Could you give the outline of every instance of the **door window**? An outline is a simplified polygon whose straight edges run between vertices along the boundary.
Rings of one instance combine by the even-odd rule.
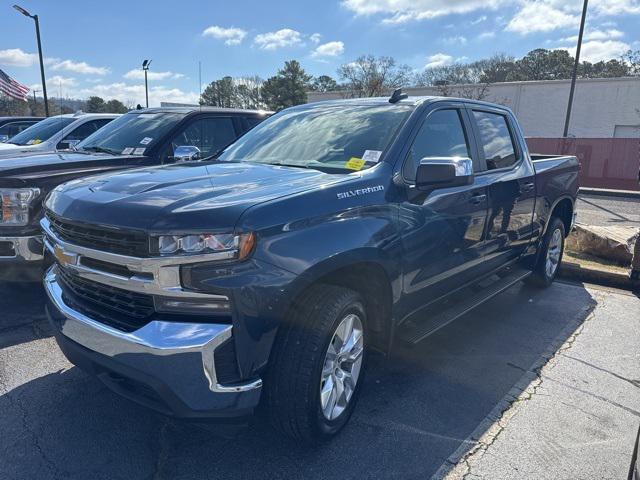
[[[11,138],[24,130],[34,124],[34,122],[12,122],[4,125],[0,128],[0,136],[7,136],[7,138]]]
[[[247,123],[248,127],[248,129],[250,129],[254,127],[263,121],[266,117],[246,117],[245,119]]]
[[[82,141],[90,135],[97,131],[97,130],[111,121],[111,119],[97,119],[95,120],[91,120],[84,123],[65,136],[64,141],[72,140],[75,141]]]
[[[459,111],[455,109],[436,110],[428,116],[419,131],[412,145],[404,166],[404,177],[410,180],[415,179],[417,168],[422,158],[429,157],[464,157],[471,158],[469,146]]]
[[[174,149],[180,146],[195,146],[199,148],[201,153],[199,157],[204,158],[213,154],[235,140],[236,135],[232,119],[228,117],[220,117],[218,118],[205,118],[194,121],[173,139],[170,149],[169,156],[173,156]]]
[[[479,141],[483,149],[487,165],[487,169],[490,170],[510,167],[515,164],[517,160],[516,151],[508,126],[507,120],[504,115],[481,111],[473,111],[474,118],[478,127],[480,136]]]

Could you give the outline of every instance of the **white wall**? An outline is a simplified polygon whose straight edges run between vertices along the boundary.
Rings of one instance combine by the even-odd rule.
[[[569,134],[583,138],[612,138],[615,134],[636,137],[639,130],[633,126],[640,126],[640,77],[609,79],[579,79],[577,82]],[[557,81],[511,82],[492,85],[485,100],[499,103],[509,106],[517,116],[526,136],[537,137],[562,137],[570,86],[570,80]],[[335,92],[325,93],[309,92],[309,102],[341,98],[340,94]],[[440,95],[438,89],[433,87],[403,89],[410,95]]]

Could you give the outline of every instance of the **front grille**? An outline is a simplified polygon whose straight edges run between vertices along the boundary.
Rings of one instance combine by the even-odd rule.
[[[50,224],[52,231],[63,240],[72,244],[103,251],[124,255],[138,257],[146,257],[150,256],[148,236],[142,233],[105,228],[105,227],[90,226],[72,222],[47,212],[46,216]]]
[[[152,296],[120,289],[84,279],[59,267],[57,271],[64,301],[73,309],[99,322],[126,332],[132,332],[142,327],[151,321],[155,311]]]

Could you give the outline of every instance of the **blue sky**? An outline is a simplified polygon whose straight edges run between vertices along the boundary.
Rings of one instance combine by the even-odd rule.
[[[49,94],[83,98],[93,94],[142,104],[145,89],[139,66],[144,58],[151,58],[150,103],[156,106],[161,100],[195,102],[198,97],[198,61],[202,62],[203,84],[226,75],[239,76],[258,75],[267,79],[288,59],[298,59],[309,74],[336,76],[337,67],[363,54],[389,55],[419,71],[427,67],[480,58],[499,52],[520,57],[533,48],[567,48],[574,52],[582,0],[366,0],[198,1],[164,2],[145,0],[111,0],[103,2],[66,0],[0,0],[0,68],[24,84],[38,88],[39,77],[33,21],[10,8],[16,2],[40,18]],[[583,53],[586,60],[597,61],[604,58],[615,58],[628,49],[640,49],[640,0],[591,0]]]

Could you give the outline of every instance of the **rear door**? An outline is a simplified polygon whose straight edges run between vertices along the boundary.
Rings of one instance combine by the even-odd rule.
[[[532,237],[532,223],[535,200],[535,173],[530,161],[526,157],[526,149],[521,143],[516,124],[512,116],[505,110],[470,104],[468,111],[475,133],[483,172],[478,175],[480,181],[486,184],[488,191],[489,211],[486,235],[485,255],[488,269],[496,268],[522,254]]]
[[[402,231],[404,284],[403,288],[409,311],[413,311],[476,278],[481,274],[487,205],[487,190],[484,184],[475,182],[470,185],[436,190],[428,194],[411,187],[407,189],[407,199],[400,205],[400,224]],[[474,160],[474,165],[478,171],[480,166],[470,124],[463,106],[457,103],[438,102],[427,114],[411,143],[403,167],[403,177],[407,183],[413,184],[420,159],[427,157],[467,157]]]

